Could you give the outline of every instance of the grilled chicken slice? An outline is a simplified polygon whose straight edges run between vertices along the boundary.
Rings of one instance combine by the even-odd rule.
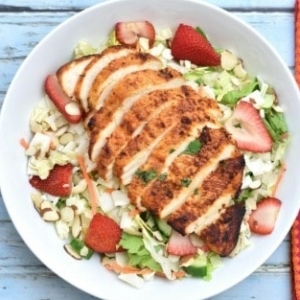
[[[147,170],[155,170],[157,174],[160,178],[164,178],[167,173],[170,166],[174,160],[190,146],[195,144],[204,126],[207,126],[211,128],[220,128],[221,125],[217,119],[212,116],[215,112],[211,113],[211,110],[219,110],[215,103],[215,101],[207,98],[202,99],[197,93],[190,88],[183,86],[187,97],[191,100],[195,100],[195,109],[192,113],[187,111],[181,116],[179,124],[164,137],[148,158],[145,164],[144,164],[138,169],[143,172],[147,172]],[[128,188],[128,195],[131,202],[136,207],[141,210],[143,210],[140,204],[142,194],[150,185],[151,181],[145,182],[139,176],[134,176]]]
[[[59,83],[66,95],[73,99],[75,90],[76,84],[78,80],[83,73],[85,68],[91,61],[97,57],[97,55],[90,55],[88,56],[84,56],[80,58],[71,61],[63,65],[58,69],[56,73],[58,80]]]
[[[159,70],[145,70],[132,73],[126,76],[116,84],[107,99],[104,107],[96,113],[89,121],[88,126],[90,133],[89,155],[92,161],[96,162],[99,154],[106,141],[122,121],[125,114],[131,109],[132,105],[143,96],[155,90],[175,88],[181,86],[184,82],[182,75],[177,71],[170,68]]]
[[[201,232],[200,236],[211,251],[215,252],[222,256],[228,256],[234,249],[238,241],[240,230],[241,224],[245,214],[245,206],[241,203],[236,203],[226,208],[215,222],[208,226]]]
[[[169,168],[169,171],[165,180],[161,181],[157,179],[151,185],[141,196],[141,205],[158,217],[164,219],[181,206],[187,198],[193,194],[198,187],[203,183],[207,176],[217,168],[219,161],[226,159],[232,156],[236,149],[236,145],[224,128],[214,129],[204,127],[200,136],[200,140],[202,147],[198,153],[194,155],[186,154],[184,153],[177,157]]]
[[[184,235],[195,232],[200,234],[203,229],[210,225],[218,219],[222,211],[227,207],[231,205],[233,199],[239,190],[242,183],[244,168],[245,164],[243,156],[239,151],[236,151],[231,158],[220,161],[216,170],[211,173],[197,189],[195,194],[194,194],[187,199],[183,205],[168,216],[168,223],[177,231]]]
[[[126,185],[130,183],[135,172],[138,170],[139,166],[146,162],[147,159],[153,150],[160,142],[180,121],[180,117],[184,112],[184,107],[182,104],[184,101],[184,94],[179,94],[176,92],[173,97],[178,96],[178,101],[168,108],[163,111],[147,123],[139,135],[129,142],[127,146],[121,152],[116,159],[113,170],[114,174],[123,185]]]
[[[131,53],[138,52],[135,48],[123,45],[116,45],[118,46],[113,46],[105,49],[101,54],[97,55],[94,59],[90,61],[84,69],[81,75],[78,79],[75,87],[74,94],[75,98],[81,105],[84,111],[86,112],[89,110],[88,103],[88,98],[89,92],[95,79],[98,74],[102,70],[110,63],[114,60],[125,56]]]
[[[161,61],[157,58],[149,54],[137,52],[138,53],[132,53],[112,61],[104,68],[100,71],[94,80],[92,85],[89,91],[88,99],[88,103],[91,110],[98,110],[102,107],[105,102],[105,100],[116,83],[122,79],[126,75],[136,71],[148,69],[157,70],[161,69],[162,65]]]
[[[125,115],[121,123],[107,140],[98,157],[97,166],[99,176],[105,180],[111,181],[113,177],[113,168],[114,162],[119,153],[124,149],[130,140],[134,139],[143,129],[147,122],[149,122],[164,110],[170,108],[170,106],[175,105],[182,96],[181,92],[181,88],[174,88],[176,89],[160,90],[155,91],[139,98],[139,99]]]

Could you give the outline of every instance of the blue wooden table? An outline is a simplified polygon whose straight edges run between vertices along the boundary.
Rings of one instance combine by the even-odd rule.
[[[8,87],[16,71],[27,55],[37,43],[41,39],[56,26],[77,12],[102,1],[100,0],[37,0],[0,0],[0,103],[2,104]],[[31,253],[16,231],[11,221],[1,198],[0,199],[0,300],[30,300],[55,299],[78,300],[95,299],[65,282],[50,271]],[[292,72],[294,65],[294,0],[211,0],[209,1],[231,12],[257,29],[278,51]],[[290,240],[288,235],[276,251],[265,263],[246,279],[224,293],[212,298],[214,300],[238,299],[243,300],[255,299],[264,300],[291,300],[290,246]],[[2,140],[1,147],[5,146]]]

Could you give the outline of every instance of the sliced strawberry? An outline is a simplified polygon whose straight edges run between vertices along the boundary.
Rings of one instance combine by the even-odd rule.
[[[86,245],[96,252],[103,253],[113,253],[119,251],[117,247],[122,235],[122,231],[118,224],[112,219],[106,216],[99,213],[96,213],[93,217],[91,221],[88,229],[86,234],[85,241]]]
[[[202,34],[198,32],[192,27],[188,25],[180,24],[176,31],[173,39],[171,43],[171,52],[173,56],[176,60],[188,60],[197,65],[202,66],[216,66],[220,65],[221,61],[220,55],[214,49],[211,44]]]
[[[148,21],[140,21],[138,22],[120,22],[116,23],[115,27],[116,37],[118,41],[122,44],[129,45],[136,45],[140,36],[148,39],[149,40],[149,44],[150,48],[153,44],[155,39],[155,30],[153,25]]]
[[[271,233],[272,233],[281,205],[281,201],[276,198],[271,197],[267,197],[260,201],[257,205],[257,209],[253,211],[250,215],[248,223],[249,223],[250,230],[254,233],[256,233],[262,235],[267,235]]]
[[[64,92],[60,85],[56,76],[57,75],[48,75],[45,81],[44,87],[46,93],[54,104],[58,110],[66,119],[69,123],[71,123],[75,124],[80,122],[82,118],[82,114],[81,109],[80,109],[78,104],[70,99]]]
[[[225,124],[225,126],[228,131],[236,141],[237,145],[240,149],[255,152],[269,152],[272,148],[273,142],[271,137],[268,131],[259,114],[259,111],[254,107],[252,103],[244,101],[240,101],[237,105],[234,111],[232,116]]]
[[[197,247],[194,246],[191,241],[189,237],[190,236],[183,236],[177,232],[173,230],[171,235],[167,244],[167,252],[170,254],[179,256],[183,256],[197,253]]]
[[[60,165],[55,165],[54,168],[50,171],[49,175],[46,179],[42,179],[38,176],[34,176],[29,179],[30,184],[35,188],[49,194],[56,196],[62,197],[66,197],[70,195],[72,190],[72,172],[73,168],[72,164],[67,164],[62,166]]]

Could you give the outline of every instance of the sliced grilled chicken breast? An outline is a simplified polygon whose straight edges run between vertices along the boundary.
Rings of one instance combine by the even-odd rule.
[[[182,75],[174,69],[167,68],[159,71],[153,70],[146,70],[135,72],[124,77],[113,89],[108,97],[104,107],[95,113],[88,123],[88,127],[91,133],[90,136],[89,155],[92,161],[96,162],[99,154],[106,141],[111,135],[119,124],[121,123],[124,116],[131,108],[134,103],[143,96],[155,90],[175,88],[181,86],[184,82]]]
[[[185,95],[175,92],[173,97],[178,96],[178,101],[168,108],[163,111],[154,118],[148,122],[138,136],[131,140],[118,156],[115,161],[114,168],[114,174],[124,186],[130,183],[134,174],[137,170],[147,159],[153,150],[166,135],[169,132],[180,122],[180,115],[184,113],[182,109],[182,103]]]
[[[243,174],[245,164],[244,159],[240,152],[236,150],[230,158],[220,161],[217,169],[210,174],[196,190],[196,193],[191,196],[176,210],[172,214],[168,216],[168,223],[177,231],[184,235],[195,232],[200,234],[202,230],[217,220],[224,209],[232,204],[232,200],[242,184]]]
[[[202,99],[195,91],[188,87],[184,86],[182,88],[185,92],[188,101],[194,101],[195,106],[193,111],[186,110],[184,114],[180,116],[180,123],[172,129],[160,142],[156,148],[152,152],[145,164],[139,167],[139,171],[146,172],[149,170],[156,170],[157,176],[153,180],[160,175],[160,179],[165,177],[172,162],[191,145],[197,140],[204,126],[207,126],[211,128],[220,128],[221,126],[218,120],[211,115],[212,108],[215,104],[215,101],[207,98]],[[132,204],[141,210],[145,209],[140,204],[142,194],[150,185],[151,181],[145,182],[139,176],[134,176],[128,188],[128,195]],[[218,110],[217,106],[213,109]]]
[[[121,151],[125,148],[127,144],[141,132],[146,124],[164,110],[170,108],[171,105],[175,105],[181,95],[181,88],[174,88],[176,89],[160,90],[154,91],[141,97],[124,116],[123,120],[113,133],[107,140],[98,157],[97,166],[98,172],[101,178],[110,181],[113,176],[113,165],[116,158]],[[174,97],[174,93],[180,94]]]
[[[238,241],[240,230],[241,224],[245,214],[245,206],[241,203],[236,203],[226,208],[221,214],[219,218],[215,222],[208,226],[202,231],[200,235],[203,240],[210,250],[222,256],[228,256],[234,249]]]
[[[149,54],[137,52],[138,53],[132,53],[112,61],[104,68],[100,71],[94,80],[92,86],[89,91],[88,102],[90,109],[98,111],[103,105],[107,96],[108,96],[114,85],[126,75],[136,71],[148,69],[157,70],[161,69],[162,65],[161,61],[157,58]]]
[[[236,147],[230,136],[224,128],[214,129],[204,127],[200,136],[200,140],[202,147],[200,151],[195,155],[183,154],[176,158],[170,167],[166,180],[161,181],[159,180],[154,181],[141,197],[141,205],[160,218],[165,218],[181,206],[187,198],[193,194],[200,184],[201,185],[208,175],[216,169],[220,160],[228,159],[234,152]]]
[[[86,112],[89,110],[88,103],[88,98],[89,92],[96,77],[100,72],[102,70],[110,63],[114,60],[125,56],[131,53],[136,53],[137,51],[136,49],[128,46],[122,45],[114,46],[105,49],[102,53],[98,55],[92,60],[87,64],[82,73],[79,77],[76,84],[74,92],[75,99],[80,102],[84,111]]]
[[[59,83],[63,90],[69,97],[73,99],[75,89],[78,78],[83,74],[85,67],[98,55],[91,55],[89,56],[84,56],[80,58],[74,60],[65,64],[58,69],[56,73],[58,80]]]

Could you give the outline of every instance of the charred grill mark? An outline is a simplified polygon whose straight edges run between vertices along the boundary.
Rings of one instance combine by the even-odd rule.
[[[200,194],[196,195],[193,195],[176,211],[169,217],[168,222],[173,228],[182,234],[186,234],[186,228],[200,217],[204,215],[209,209],[219,198],[223,193],[227,193],[228,189],[233,191],[230,193],[234,194],[237,187],[239,187],[242,177],[245,162],[243,156],[242,155],[235,157],[220,161],[217,169],[210,174],[204,181],[202,185],[198,189]],[[224,203],[221,207],[224,208]]]
[[[243,219],[245,214],[245,208],[243,204],[234,204],[226,209],[220,216],[217,221],[210,225],[201,232],[201,237],[212,251],[222,256],[228,256],[233,250],[237,242],[239,236],[240,228]]]

